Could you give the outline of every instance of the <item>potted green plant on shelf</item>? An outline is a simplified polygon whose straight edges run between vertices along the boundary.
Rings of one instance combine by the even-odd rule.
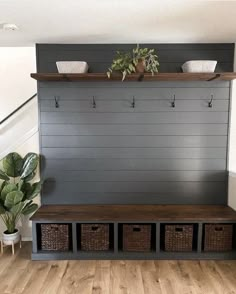
[[[30,183],[35,177],[39,160],[39,156],[34,153],[29,153],[23,158],[17,153],[10,153],[3,159],[2,164],[3,170],[0,169],[0,179],[2,182],[0,185],[0,216],[6,227],[6,231],[3,232],[3,243],[6,245],[10,245],[19,241],[20,237],[19,231],[16,227],[21,215],[28,215],[36,211],[39,205],[33,203],[33,199],[40,193],[42,185],[41,181],[33,183]]]
[[[149,72],[153,74],[157,72],[158,72],[159,63],[158,61],[158,57],[155,53],[155,49],[144,48],[140,48],[138,44],[137,47],[132,50],[132,53],[128,52],[128,53],[117,51],[117,54],[113,60],[111,66],[108,70],[107,75],[109,79],[114,71],[117,72],[121,72],[122,74],[122,81],[124,81],[126,77],[127,74],[135,73],[136,72],[140,73]]]
[[[132,74],[130,73],[135,72],[135,67],[133,63],[133,59],[131,54],[129,53],[125,53],[118,51],[116,56],[113,60],[111,67],[109,68],[107,74],[109,79],[113,71],[120,72],[122,73],[122,81],[124,80],[127,74]]]

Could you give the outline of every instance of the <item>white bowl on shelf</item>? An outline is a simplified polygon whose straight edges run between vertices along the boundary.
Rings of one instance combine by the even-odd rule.
[[[210,73],[214,72],[217,64],[217,61],[211,60],[190,60],[192,61],[188,61],[183,64],[182,67],[183,72],[204,73]]]
[[[57,63],[56,61],[57,68],[59,73],[66,73],[64,74],[71,73],[87,73],[88,71],[88,66],[87,62],[83,61],[58,61]]]

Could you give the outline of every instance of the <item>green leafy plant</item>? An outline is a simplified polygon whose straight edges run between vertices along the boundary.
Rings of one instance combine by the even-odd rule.
[[[135,67],[133,63],[132,55],[129,53],[125,53],[118,51],[116,56],[113,60],[113,62],[107,73],[109,79],[113,71],[117,71],[122,73],[122,81],[124,80],[127,74],[132,74],[130,73],[135,72]]]
[[[33,183],[29,182],[35,177],[38,164],[39,160],[39,156],[34,153],[29,153],[23,158],[17,153],[9,153],[3,160],[2,167],[3,165],[3,170],[0,170],[0,179],[2,182],[0,185],[0,216],[5,224],[7,229],[7,233],[11,234],[15,232],[17,223],[19,220],[21,215],[28,215],[32,213],[37,210],[38,206],[37,204],[33,203],[33,199],[40,193],[42,185],[41,181]]]
[[[137,47],[132,50],[132,53],[128,52],[126,53],[118,51],[117,50],[117,54],[113,60],[111,67],[108,70],[107,74],[108,78],[110,78],[113,71],[120,72],[122,73],[122,82],[126,78],[127,74],[131,74],[131,73],[139,71],[138,69],[140,65],[140,63],[144,66],[143,71],[150,72],[153,74],[157,72],[158,72],[158,65],[159,67],[158,57],[155,53],[155,49],[141,48],[140,48],[138,44]]]
[[[135,68],[138,64],[138,63],[143,61],[145,66],[145,70],[146,72],[150,72],[153,74],[157,72],[158,72],[158,65],[159,67],[158,57],[155,53],[155,50],[153,49],[144,48],[140,48],[138,44],[137,47],[133,49],[133,63],[135,66]]]

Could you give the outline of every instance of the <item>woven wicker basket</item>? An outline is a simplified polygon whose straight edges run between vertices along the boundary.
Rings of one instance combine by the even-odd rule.
[[[231,251],[232,249],[232,241],[233,229],[233,225],[229,224],[205,224],[205,228],[204,247],[204,251]]]
[[[69,251],[70,243],[69,228],[69,224],[41,224],[41,249],[44,250],[65,251]]]
[[[147,224],[143,225],[124,224],[123,227],[123,251],[151,251],[151,225]]]
[[[193,225],[165,225],[165,251],[170,251],[175,252],[192,251],[193,245]]]
[[[109,237],[109,224],[82,224],[81,227],[81,249],[84,250],[88,251],[109,250],[109,244],[110,246]]]

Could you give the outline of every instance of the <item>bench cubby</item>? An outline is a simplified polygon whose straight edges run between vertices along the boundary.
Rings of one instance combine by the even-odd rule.
[[[32,216],[33,226],[33,246],[32,259],[36,260],[65,259],[236,259],[235,240],[236,211],[226,206],[216,205],[146,205],[65,205],[53,206],[43,206]],[[208,251],[204,250],[205,234],[205,228],[209,225],[214,226],[218,228],[223,226],[232,228],[232,246],[226,250],[217,250]],[[42,245],[42,226],[53,225],[55,227],[63,225],[67,225],[69,234],[65,230],[61,237],[62,241],[69,239],[67,250],[55,250],[51,247],[47,250],[43,250]],[[178,246],[169,250],[165,249],[166,227],[174,228],[172,237],[176,238],[175,233],[183,233],[180,229],[186,226],[192,227],[192,247],[187,250],[181,250]],[[128,242],[124,247],[124,238],[127,238]],[[82,238],[82,228],[86,228],[83,232]],[[138,240],[136,234],[142,239]],[[60,237],[61,232],[56,238]],[[221,241],[225,239],[222,236]]]

